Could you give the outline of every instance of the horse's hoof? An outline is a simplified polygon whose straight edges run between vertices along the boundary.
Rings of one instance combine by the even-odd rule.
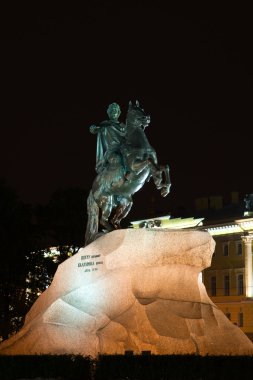
[[[100,221],[100,223],[104,228],[105,226],[105,229],[109,232],[114,230],[113,225],[110,223],[106,221]]]

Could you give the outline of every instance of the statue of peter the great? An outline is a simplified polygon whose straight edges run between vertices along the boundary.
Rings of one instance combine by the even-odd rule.
[[[120,223],[128,214],[133,204],[133,195],[142,188],[144,184],[152,178],[157,189],[160,190],[163,197],[169,193],[171,184],[169,174],[169,169],[168,165],[159,165],[157,161],[157,156],[155,150],[150,144],[146,135],[145,129],[150,123],[150,116],[146,114],[144,110],[137,100],[134,105],[130,100],[127,112],[125,125],[118,120],[121,112],[119,105],[115,103],[110,104],[107,110],[109,119],[102,122],[97,125],[90,125],[90,133],[97,134],[96,177],[92,185],[91,190],[87,199],[87,206],[88,220],[86,229],[85,240],[86,245],[93,241],[102,234],[120,228]],[[101,233],[98,227],[102,228]]]

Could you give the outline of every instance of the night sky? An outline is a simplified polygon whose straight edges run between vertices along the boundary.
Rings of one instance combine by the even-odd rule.
[[[232,191],[239,191],[242,195],[253,191],[252,166],[252,122],[253,58],[252,47],[253,27],[251,11],[244,5],[217,6],[213,5],[167,5],[157,0],[152,3],[140,1],[94,1],[80,8],[70,8],[69,4],[56,9],[36,8],[24,8],[6,9],[1,15],[1,90],[2,94],[0,168],[0,176],[17,191],[22,200],[31,203],[46,202],[57,188],[80,187],[89,190],[95,175],[96,136],[89,133],[89,126],[105,120],[108,103],[118,102],[122,109],[121,121],[124,121],[129,100],[138,99],[147,113],[151,115],[151,123],[146,132],[150,142],[157,152],[159,163],[168,163],[171,170],[172,189],[167,198],[161,200],[159,193],[151,183],[134,196],[133,216],[141,218],[145,213],[143,206],[146,201],[153,197],[165,214],[179,207],[190,204],[195,197],[213,195],[227,195]]]

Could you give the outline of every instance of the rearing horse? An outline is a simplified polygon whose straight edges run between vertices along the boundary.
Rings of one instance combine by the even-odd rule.
[[[102,172],[97,175],[94,181],[87,200],[87,205],[88,219],[85,237],[85,246],[94,240],[98,235],[99,224],[104,228],[104,232],[108,232],[120,228],[120,221],[127,216],[133,204],[132,195],[142,188],[144,184],[152,177],[155,185],[157,189],[161,190],[161,195],[164,197],[169,193],[171,184],[168,165],[164,166],[158,165],[156,153],[149,143],[144,131],[150,122],[150,116],[145,115],[144,111],[136,100],[135,106],[130,101],[126,119],[126,135],[125,142],[119,150],[110,154],[107,165]]]

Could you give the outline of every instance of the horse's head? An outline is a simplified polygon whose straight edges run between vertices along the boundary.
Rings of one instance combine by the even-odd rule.
[[[149,125],[150,121],[150,116],[145,114],[144,109],[141,108],[138,101],[136,99],[136,103],[134,105],[130,100],[126,119],[127,123],[127,126],[135,128],[141,127],[144,129]]]

